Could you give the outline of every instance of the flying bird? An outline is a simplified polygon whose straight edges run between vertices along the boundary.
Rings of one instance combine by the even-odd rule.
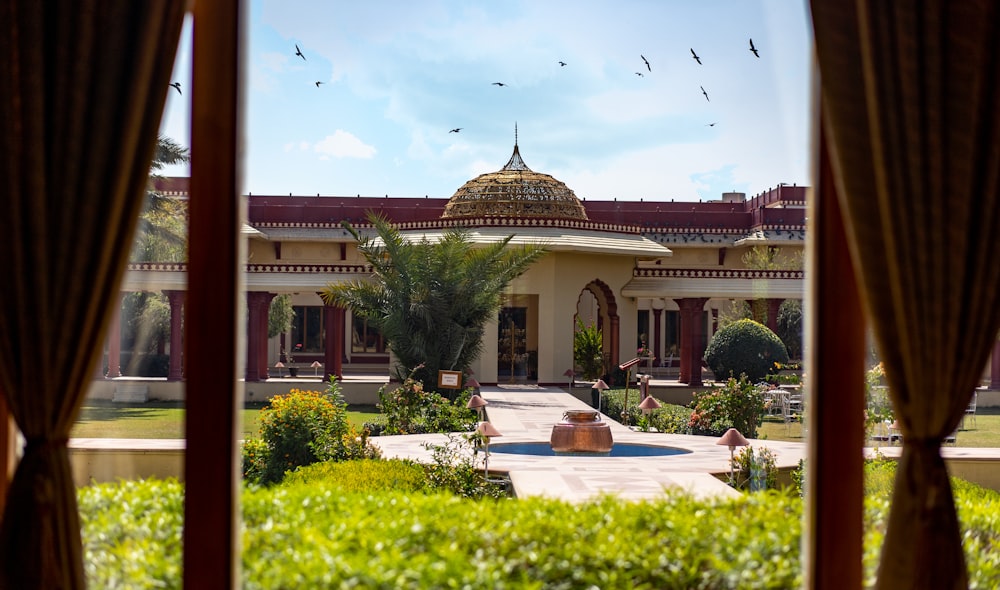
[[[635,72],[636,75],[640,77],[643,77],[643,73],[639,72]]]
[[[178,91],[178,93],[182,95],[181,86],[182,85],[178,82],[173,82],[168,84]]]
[[[755,48],[752,38],[750,38],[749,41],[749,50],[758,58],[760,57],[757,48]]]
[[[502,87],[507,85],[501,82],[495,82],[491,84],[494,85],[496,85]]]
[[[718,123],[716,122],[711,122],[713,123],[706,124],[706,126],[713,127]]]
[[[702,64],[699,57],[692,48],[690,50],[694,60],[700,65]]]
[[[456,133],[460,132],[463,128],[454,128],[449,131],[449,133]]]
[[[703,86],[700,86],[702,92],[706,99],[706,101],[710,101],[709,97]]]
[[[647,70],[651,72],[651,68],[649,63],[647,59],[642,55],[640,55],[640,56],[644,62],[647,68]]]
[[[324,83],[320,81],[316,81],[315,84],[317,88],[322,84]]]
[[[567,64],[567,63],[562,61],[558,61],[559,65],[562,67],[566,66]]]
[[[300,56],[303,60],[307,60],[306,59],[304,55],[301,51],[297,44],[295,44],[295,48],[296,50],[295,55]]]

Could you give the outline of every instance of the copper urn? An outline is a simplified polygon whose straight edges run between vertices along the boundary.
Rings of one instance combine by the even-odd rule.
[[[609,425],[603,421],[599,412],[590,410],[566,410],[561,421],[553,426],[550,439],[552,450],[557,453],[609,453],[613,447],[612,433]]]

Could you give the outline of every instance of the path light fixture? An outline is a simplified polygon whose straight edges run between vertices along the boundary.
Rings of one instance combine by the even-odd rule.
[[[486,481],[489,482],[488,471],[489,447],[490,438],[502,436],[502,435],[489,421],[480,421],[475,432],[485,439],[484,468],[484,476]]]
[[[562,374],[568,378],[568,387],[571,391],[574,383],[575,372],[573,368],[569,368]]]
[[[603,391],[610,388],[602,379],[598,379],[596,383],[592,387],[592,402],[596,402],[596,408],[600,413],[602,406],[602,397]],[[594,393],[596,390],[596,398]]]
[[[477,393],[474,393],[470,398],[467,404],[467,408],[475,410],[480,421],[483,420],[484,407],[489,403]]]
[[[638,406],[642,411],[644,415],[649,415],[653,409],[661,408],[661,404],[651,395],[647,395]]]
[[[278,369],[279,375],[277,376],[281,377],[284,375],[282,371],[285,365],[280,361],[279,361],[275,363],[274,367]]]
[[[318,369],[323,365],[318,361],[314,361],[311,365],[312,368],[314,368],[314,373],[317,377],[318,375]]]
[[[749,441],[735,428],[729,428],[716,443],[718,445],[728,446],[731,454],[730,468],[731,466],[730,483],[731,486],[735,484],[734,473],[735,468],[734,463],[734,455],[736,446],[744,447],[749,445]]]
[[[473,390],[474,394],[478,395],[481,386],[479,382],[474,378],[470,377],[466,382],[466,387]]]

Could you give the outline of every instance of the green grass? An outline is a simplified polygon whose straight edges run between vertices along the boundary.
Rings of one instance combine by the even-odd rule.
[[[71,438],[140,438],[149,439],[158,438],[171,439],[184,437],[184,407],[182,402],[117,403],[106,400],[88,400],[83,406],[77,422],[71,432]],[[247,403],[241,413],[240,439],[258,435],[258,414],[264,403]],[[375,406],[349,406],[348,417],[357,428],[379,413]]]

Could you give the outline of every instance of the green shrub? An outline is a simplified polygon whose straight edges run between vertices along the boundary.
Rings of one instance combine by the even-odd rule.
[[[425,467],[412,461],[399,459],[385,460],[363,459],[359,460],[337,462],[329,461],[302,467],[286,476],[282,484],[291,486],[301,484],[328,484],[346,492],[381,492],[389,490],[416,492],[431,489],[425,471]]]
[[[776,488],[777,476],[776,458],[773,452],[765,446],[755,450],[752,446],[745,446],[732,460],[734,470],[733,475],[734,481],[730,481],[730,485],[737,489],[754,492]]]
[[[267,445],[265,464],[258,483],[271,484],[281,481],[286,472],[320,461],[359,458],[372,458],[378,456],[378,450],[369,444],[366,433],[357,433],[347,416],[347,412],[336,377],[331,377],[326,393],[293,389],[286,395],[275,396],[259,415],[261,437]]]
[[[251,482],[260,482],[264,474],[268,462],[269,454],[269,448],[267,442],[261,438],[250,438],[243,441],[241,445],[242,471],[242,475],[243,479]]]
[[[794,495],[772,491],[723,500],[698,499],[678,492],[656,501],[626,502],[614,497],[580,504],[539,497],[499,502],[464,499],[445,493],[416,494],[397,491],[345,491],[333,482],[307,479],[265,488],[248,488],[243,492],[242,587],[250,590],[280,588],[575,588],[711,589],[798,588],[802,586],[801,540],[802,500]],[[183,485],[175,481],[145,480],[90,485],[78,489],[86,580],[89,588],[181,588]],[[952,479],[971,588],[1000,588],[998,493]],[[868,495],[865,502],[864,564],[867,588],[872,586],[888,516],[888,497]],[[889,472],[892,464],[865,468]]]
[[[574,362],[582,370],[583,378],[587,380],[596,380],[602,375],[604,366],[603,341],[602,331],[593,323],[586,326],[578,317],[576,330],[574,334]]]
[[[758,429],[763,421],[765,405],[764,391],[768,388],[767,384],[755,385],[741,375],[739,379],[729,378],[723,386],[717,389],[695,393],[693,408],[689,423],[693,434],[720,436],[730,428],[735,428],[748,438],[756,438]]]
[[[384,425],[380,434],[416,434],[434,432],[466,432],[474,429],[477,419],[475,412],[466,407],[472,390],[463,390],[453,402],[437,393],[425,391],[421,382],[409,376],[399,387],[388,391],[388,385],[380,388],[378,406],[384,418]]]
[[[650,424],[656,431],[661,433],[682,434],[691,434],[691,429],[689,423],[691,411],[688,407],[672,404],[663,404],[659,409],[653,410],[650,416]]]
[[[486,480],[478,465],[486,455],[480,456],[482,448],[482,440],[479,435],[457,435],[449,433],[444,444],[425,443],[424,447],[432,451],[432,464],[424,465],[431,488],[450,492],[459,496],[470,498],[486,497],[503,498],[508,495],[505,487]]]
[[[752,383],[759,382],[775,369],[775,363],[783,364],[789,361],[787,350],[779,337],[764,325],[747,319],[742,319],[721,328],[713,336],[706,349],[705,360],[717,381],[745,374]]]

